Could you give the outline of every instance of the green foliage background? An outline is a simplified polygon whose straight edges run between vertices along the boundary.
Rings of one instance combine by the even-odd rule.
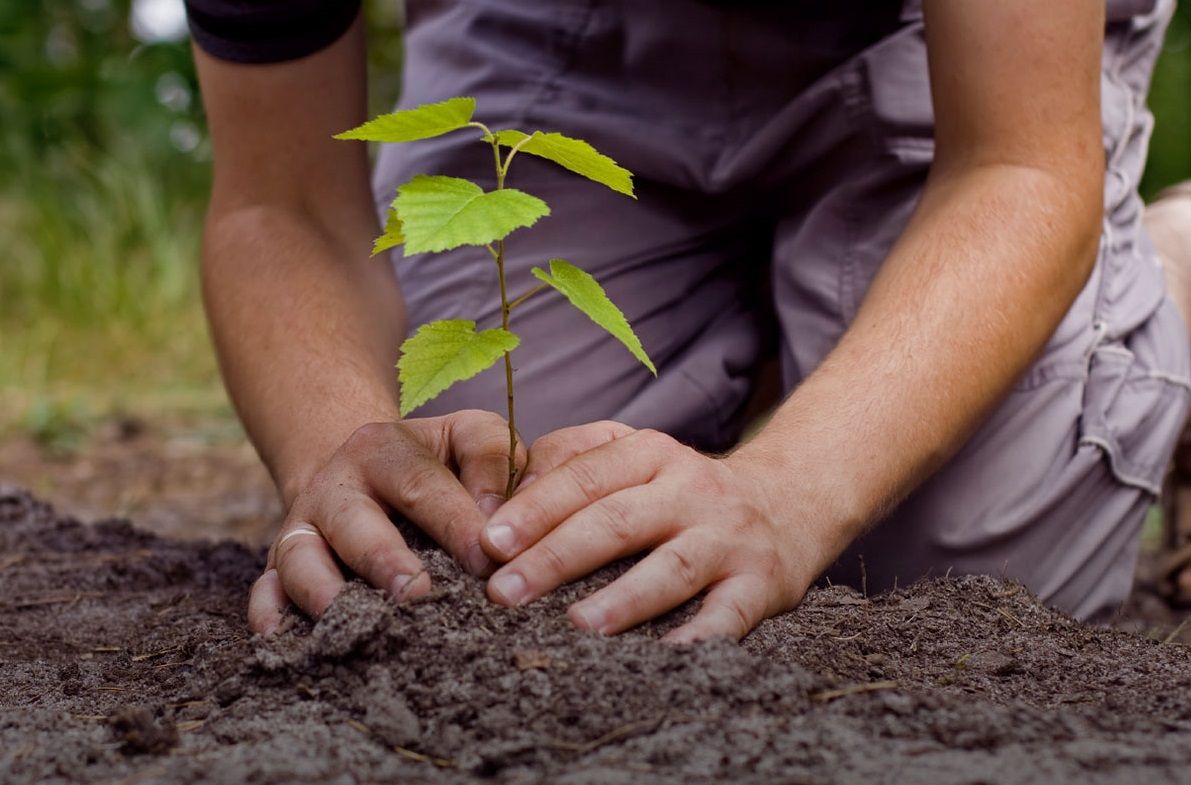
[[[222,414],[228,410],[208,343],[198,294],[197,253],[209,182],[209,149],[188,41],[144,44],[131,33],[132,0],[5,0],[0,3],[0,431],[20,424],[36,432],[47,419],[85,420],[114,411]],[[374,109],[391,106],[399,84],[401,57],[399,3],[368,0]]]
[[[209,151],[187,42],[141,44],[129,30],[130,0],[0,1],[0,428],[43,421],[50,409],[101,415],[113,409],[227,411],[205,334],[197,290],[196,257],[208,182]],[[1165,185],[1191,177],[1191,4],[1179,9],[1156,74],[1150,105],[1158,117],[1143,191],[1150,197]],[[400,69],[400,8],[396,0],[368,1],[374,114],[389,107],[396,94]]]

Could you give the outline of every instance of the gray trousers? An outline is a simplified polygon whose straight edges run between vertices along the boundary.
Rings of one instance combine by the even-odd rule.
[[[539,295],[515,315],[518,421],[526,440],[560,427],[606,418],[659,429],[704,450],[727,449],[742,435],[744,406],[760,364],[776,352],[787,392],[813,371],[840,338],[920,197],[933,156],[933,123],[921,15],[912,4],[870,2],[713,4],[689,0],[409,0],[404,107],[464,94],[478,97],[478,117],[492,127],[555,130],[585,138],[636,173],[639,201],[633,201],[526,155],[516,159],[509,184],[546,199],[554,215],[508,238],[510,286],[515,293],[531,287],[530,267],[560,255],[597,276],[634,325],[661,372],[656,381],[619,345],[554,295]],[[1045,349],[985,424],[953,459],[842,557],[827,578],[879,590],[929,574],[992,573],[1020,580],[1045,600],[1082,618],[1109,611],[1129,593],[1141,526],[1188,408],[1191,372],[1185,328],[1165,294],[1163,274],[1141,225],[1143,205],[1137,193],[1151,121],[1143,100],[1171,6],[1170,0],[1110,2],[1102,81],[1106,177],[1104,234],[1093,274]],[[486,252],[462,249],[445,254],[393,257],[414,325],[440,318],[471,318],[489,326],[499,321],[495,268]],[[467,176],[491,187],[491,152],[464,133],[381,150],[374,182],[378,206],[388,205],[396,186],[418,172]],[[454,388],[417,412],[427,416],[466,407],[504,411],[503,373],[496,368]]]

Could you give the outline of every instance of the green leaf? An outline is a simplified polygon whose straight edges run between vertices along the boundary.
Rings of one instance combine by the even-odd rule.
[[[531,270],[535,277],[559,291],[577,308],[626,346],[632,354],[656,376],[657,370],[624,315],[608,297],[605,291],[591,275],[562,259],[550,260],[550,273],[536,267]]]
[[[400,346],[402,354],[397,366],[400,385],[400,412],[402,416],[430,400],[456,383],[472,377],[491,366],[506,353],[516,348],[520,341],[516,335],[502,328],[475,331],[475,322],[470,320],[443,320],[424,324]]]
[[[587,142],[557,133],[545,133],[537,131],[527,137],[526,133],[516,130],[503,130],[493,134],[500,144],[511,147],[527,139],[518,150],[550,160],[569,170],[618,192],[635,198],[631,172],[617,164],[613,159],[599,152]]]
[[[335,135],[334,139],[382,142],[407,142],[435,137],[467,126],[475,112],[476,100],[469,97],[455,97],[440,103],[428,104],[379,116],[355,128]]]
[[[419,175],[398,188],[398,195],[393,205],[401,217],[405,238],[405,254],[442,251],[465,245],[484,245],[503,239],[515,229],[529,226],[550,213],[547,204],[536,197],[514,189],[507,189],[485,192],[477,185],[467,180],[452,177]]]
[[[404,243],[405,241],[401,219],[393,208],[389,208],[383,233],[374,242],[372,252],[373,256]]]

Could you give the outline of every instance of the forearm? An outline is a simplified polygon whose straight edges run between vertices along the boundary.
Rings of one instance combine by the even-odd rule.
[[[386,260],[369,258],[368,238],[377,231],[373,219],[360,217],[360,231],[339,234],[360,238],[355,242],[334,238],[295,211],[254,206],[211,215],[206,232],[203,267],[204,298],[225,382],[246,428],[287,502],[358,426],[369,422],[398,419],[394,363],[404,332],[404,307],[392,270]]]
[[[789,514],[811,514],[826,522],[819,561],[824,568],[847,544],[958,449],[1040,351],[1085,282],[1095,256],[1099,232],[1099,203],[1088,195],[1095,172],[1074,183],[1053,172],[1021,165],[972,166],[933,178],[914,217],[874,281],[853,325],[832,353],[780,408],[768,426],[737,454],[763,457],[790,481]]]
[[[194,52],[214,149],[214,180],[204,239],[203,260],[204,300],[226,384],[249,434],[288,502],[356,428],[371,421],[397,419],[394,361],[404,330],[403,304],[392,269],[383,258],[370,258],[371,242],[379,231],[369,184],[369,168],[365,146],[334,141],[333,135],[362,121],[366,108],[364,32],[359,18],[338,41],[301,59],[250,66],[216,59],[196,47]]]

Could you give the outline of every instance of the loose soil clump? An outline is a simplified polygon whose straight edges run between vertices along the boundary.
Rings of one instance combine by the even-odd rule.
[[[351,583],[317,624],[294,615],[271,640],[250,636],[244,625],[245,594],[261,568],[261,554],[234,543],[184,542],[152,536],[116,519],[83,526],[21,491],[0,489],[0,783],[173,782],[218,783],[643,783],[750,782],[819,783],[1034,783],[1185,782],[1191,761],[1191,658],[1185,646],[1077,623],[1042,607],[1021,587],[988,578],[938,579],[872,599],[840,587],[813,591],[798,610],[766,622],[740,646],[721,641],[676,648],[655,640],[692,611],[686,607],[657,623],[612,639],[578,633],[564,617],[566,604],[618,574],[614,567],[521,610],[501,609],[485,600],[482,585],[425,542],[417,543],[435,586],[429,597],[399,606],[363,584]]]

